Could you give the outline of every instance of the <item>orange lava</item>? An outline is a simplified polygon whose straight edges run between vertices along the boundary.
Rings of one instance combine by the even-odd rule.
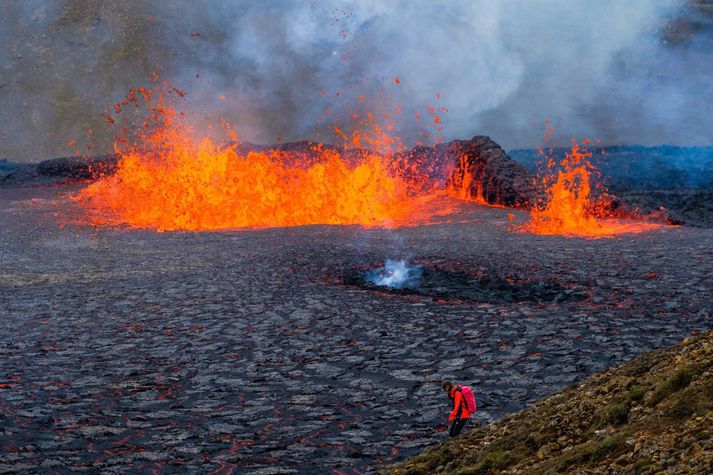
[[[87,186],[74,197],[86,211],[89,221],[96,225],[124,225],[136,228],[150,228],[162,231],[276,227],[315,224],[333,224],[389,227],[424,223],[431,217],[439,214],[429,202],[434,190],[401,177],[383,151],[347,154],[336,148],[313,146],[312,153],[279,151],[239,153],[237,145],[222,147],[207,139],[193,142],[191,129],[183,125],[180,115],[162,103],[153,104],[151,122],[140,129],[132,143],[124,137],[117,139],[115,149],[119,156],[117,171]],[[367,143],[373,149],[387,149],[395,141],[382,130],[375,126],[372,132],[353,135],[348,142]],[[134,104],[136,95],[128,102]]]
[[[407,183],[398,177],[389,174],[383,158],[377,155],[366,155],[356,163],[348,163],[337,150],[319,150],[319,160],[311,164],[285,163],[289,158],[282,152],[237,154],[234,147],[222,148],[205,139],[197,145],[176,133],[164,130],[163,147],[159,153],[145,153],[134,150],[121,154],[117,173],[89,185],[76,198],[89,210],[93,224],[123,224],[139,228],[152,228],[164,231],[175,230],[210,230],[234,228],[291,226],[313,224],[358,224],[368,226],[391,226],[418,219],[423,198],[410,195]]]
[[[604,210],[606,201],[594,199],[592,195],[591,174],[593,167],[588,160],[591,156],[591,152],[584,151],[578,145],[574,145],[571,151],[560,164],[560,169],[554,171],[554,164],[551,160],[547,168],[551,171],[542,182],[546,187],[546,200],[544,205],[535,205],[531,210],[530,221],[518,229],[522,231],[543,235],[568,235],[588,237],[605,237],[625,233],[638,233],[661,227],[661,224],[624,219],[607,218]]]
[[[484,205],[489,205],[483,196],[480,182],[476,180],[472,172],[469,171],[467,155],[460,156],[459,164],[446,189],[446,194],[455,198]],[[473,191],[473,184],[477,185],[474,193]]]

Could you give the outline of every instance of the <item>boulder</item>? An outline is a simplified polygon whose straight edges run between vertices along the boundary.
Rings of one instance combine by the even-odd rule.
[[[468,195],[472,197],[482,197],[487,203],[515,207],[527,207],[535,195],[535,189],[532,178],[528,170],[510,158],[500,146],[487,136],[476,136],[468,140],[456,140],[432,147],[418,146],[396,155],[397,159],[415,166],[403,167],[406,171],[404,178],[418,180],[419,176],[409,176],[409,169],[415,170],[421,177],[425,174],[433,181],[441,181],[443,185],[460,187],[463,183],[467,184]],[[465,180],[466,175],[473,180]]]
[[[449,157],[454,166],[449,181],[462,183],[465,173],[474,178],[470,183],[470,196],[482,196],[488,203],[514,207],[527,207],[536,193],[530,173],[522,166],[510,158],[500,146],[487,136],[476,136],[467,141],[457,140],[444,144],[436,146],[436,153]]]

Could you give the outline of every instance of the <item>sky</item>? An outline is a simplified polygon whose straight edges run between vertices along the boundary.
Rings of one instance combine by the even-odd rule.
[[[330,140],[332,127],[348,128],[353,115],[371,111],[377,121],[394,122],[405,146],[421,141],[464,139],[484,133],[508,149],[538,147],[550,125],[558,141],[592,139],[607,144],[642,144],[713,145],[713,0],[427,0],[352,1],[316,0],[223,0],[4,0],[0,6],[0,159],[35,161],[78,153],[95,154],[111,152],[114,131],[107,127],[102,112],[133,88],[152,85],[152,77],[161,77],[188,94],[180,107],[185,110],[199,135],[222,123],[231,123],[241,140],[257,143],[311,139]]]

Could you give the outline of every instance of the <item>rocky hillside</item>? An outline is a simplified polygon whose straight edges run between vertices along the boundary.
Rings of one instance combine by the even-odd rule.
[[[577,386],[567,388],[489,426],[476,429],[446,443],[427,449],[424,453],[386,471],[393,474],[425,474],[429,473],[474,474],[505,473],[511,474],[584,473],[629,473],[642,474],[665,473],[713,473],[713,331],[703,335],[688,338],[674,347],[645,354],[626,364],[592,376]]]

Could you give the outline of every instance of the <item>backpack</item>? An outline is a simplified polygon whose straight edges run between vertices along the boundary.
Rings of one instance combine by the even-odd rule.
[[[476,412],[477,408],[476,403],[472,389],[468,386],[460,386],[459,389],[464,399],[469,413],[472,414]]]

